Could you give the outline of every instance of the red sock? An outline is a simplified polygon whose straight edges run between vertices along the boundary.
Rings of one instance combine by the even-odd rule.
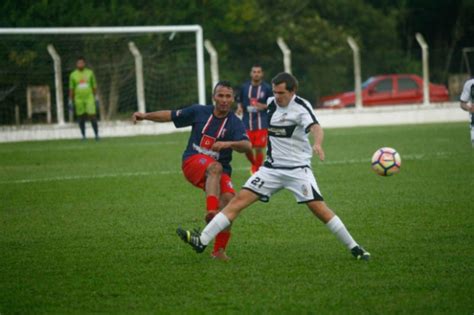
[[[255,160],[254,157],[253,152],[250,152],[246,153],[247,160],[248,159],[251,163],[253,165],[255,164]]]
[[[218,198],[216,196],[210,195],[211,196],[207,196],[206,201],[207,215],[206,213],[205,220],[208,224],[213,218],[217,212],[218,208],[219,202]]]
[[[218,210],[219,202],[218,198],[216,196],[210,195],[206,197],[206,208],[208,212],[210,211],[214,211]]]
[[[255,164],[257,168],[257,171],[259,167],[263,164],[264,154],[261,152],[257,153],[256,154]]]
[[[229,231],[222,231],[216,236],[214,244],[214,248],[213,253],[214,253],[218,252],[221,248],[225,251],[227,245],[231,235],[231,232]]]

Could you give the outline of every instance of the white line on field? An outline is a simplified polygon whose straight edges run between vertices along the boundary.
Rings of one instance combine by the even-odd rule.
[[[31,152],[54,151],[68,151],[81,150],[101,148],[116,147],[141,146],[168,145],[173,145],[177,144],[186,143],[186,141],[144,141],[140,142],[118,143],[108,142],[103,146],[100,147],[94,146],[96,144],[94,140],[90,140],[89,142],[79,143],[80,140],[78,140],[77,144],[73,144],[64,146],[52,146],[46,145],[43,147],[31,147],[9,148],[0,148],[0,154],[8,153],[25,152]]]
[[[44,178],[36,178],[0,181],[0,184],[22,184],[42,182],[67,181],[74,180],[86,180],[90,179],[113,178],[124,177],[145,176],[168,175],[182,174],[180,169],[169,171],[147,172],[133,172],[113,173],[109,173],[93,175],[81,175],[63,176]],[[330,165],[349,164],[369,163],[370,159],[357,159],[337,160],[318,162],[318,166]],[[402,157],[402,160],[420,160],[429,158],[424,154],[407,154]],[[456,153],[452,152],[437,152],[436,154],[428,156],[431,159],[443,159]],[[241,167],[239,168],[234,168],[234,171],[248,171],[249,167]]]

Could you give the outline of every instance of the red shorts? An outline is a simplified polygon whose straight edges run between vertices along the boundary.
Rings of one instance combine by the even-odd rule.
[[[267,145],[267,138],[268,134],[267,129],[260,129],[256,130],[247,130],[247,134],[252,145],[252,147],[265,148]]]
[[[205,189],[206,175],[206,170],[210,163],[216,162],[216,160],[206,155],[202,154],[197,154],[190,157],[183,162],[182,169],[184,175],[189,182],[195,186],[204,190]],[[236,194],[232,184],[230,176],[226,173],[222,173],[221,177],[220,186],[220,193],[229,193]]]

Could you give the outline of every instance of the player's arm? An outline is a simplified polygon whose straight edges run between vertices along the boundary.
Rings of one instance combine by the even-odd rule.
[[[211,149],[216,152],[220,151],[224,149],[231,149],[236,151],[240,153],[246,153],[251,151],[252,147],[250,141],[246,140],[241,140],[239,141],[219,141],[215,142]]]
[[[97,86],[95,74],[91,69],[90,83],[95,99],[97,96]]]
[[[267,110],[268,107],[267,104],[263,103],[257,102],[255,106],[256,106],[256,107],[259,111],[263,111]]]
[[[237,106],[236,113],[235,111],[236,115],[237,115],[241,116],[243,113],[243,108],[241,103],[238,103]]]
[[[257,109],[260,111],[266,111],[268,108],[268,101],[269,97],[273,96],[272,90],[269,86],[266,90],[267,90],[266,96],[264,100],[264,103],[258,102],[256,105]]]
[[[474,106],[470,105],[468,102],[465,102],[461,101],[460,103],[460,107],[464,110],[471,113],[474,113]]]
[[[138,121],[147,120],[153,121],[156,122],[168,122],[172,121],[172,111],[170,110],[163,110],[161,111],[151,112],[147,113],[135,112],[132,116],[132,120],[134,124]]]
[[[319,124],[315,123],[310,127],[310,131],[313,136],[314,140],[313,150],[314,150],[317,155],[318,155],[320,160],[323,161],[325,157],[325,154],[322,145],[324,137],[324,133],[322,128]]]

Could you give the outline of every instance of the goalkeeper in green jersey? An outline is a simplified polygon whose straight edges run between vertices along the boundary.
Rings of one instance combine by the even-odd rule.
[[[68,106],[70,111],[74,109],[79,122],[79,125],[83,140],[86,140],[85,127],[85,123],[87,119],[89,119],[95,134],[95,139],[99,140],[98,129],[98,125],[96,116],[96,112],[98,105],[98,100],[96,92],[96,81],[95,76],[92,70],[86,67],[86,62],[84,57],[79,57],[76,62],[76,69],[70,74],[69,81],[69,99]]]

